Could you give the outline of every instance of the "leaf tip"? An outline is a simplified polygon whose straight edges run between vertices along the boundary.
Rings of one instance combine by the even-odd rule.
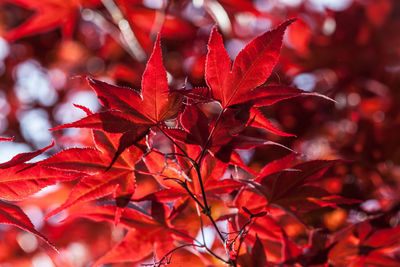
[[[339,103],[335,100],[329,97],[319,93],[313,92],[310,92],[306,93],[302,93],[305,95],[316,96],[324,99],[334,103],[336,104]]]
[[[87,76],[85,77],[88,83],[90,84],[94,84],[95,83],[95,79],[89,76]]]
[[[77,104],[73,103],[73,106],[81,110],[86,113],[87,116],[94,114],[93,113],[90,109],[82,105]]]
[[[215,33],[219,33],[218,30],[218,26],[215,24],[212,28],[210,34],[210,36]]]
[[[156,38],[155,42],[154,43],[153,53],[152,53],[153,55],[155,51],[159,49],[161,49],[161,36],[160,32],[158,32]],[[150,57],[151,59],[151,56]]]
[[[44,151],[45,151],[55,146],[55,140],[53,139],[51,144],[48,146],[42,149]]]
[[[67,127],[63,127],[66,125],[62,125],[52,128],[48,129],[48,131],[55,131],[66,128]]]
[[[15,137],[13,136],[8,138],[6,137],[0,137],[0,141],[13,141]]]
[[[289,19],[283,22],[278,26],[277,27],[276,29],[279,30],[281,30],[285,31],[287,27],[299,19],[295,18],[292,18],[290,19]]]

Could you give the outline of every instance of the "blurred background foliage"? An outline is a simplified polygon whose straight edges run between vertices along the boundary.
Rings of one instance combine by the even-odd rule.
[[[0,160],[5,161],[18,153],[47,146],[55,138],[57,146],[48,153],[53,153],[61,148],[92,144],[87,130],[73,129],[63,132],[49,132],[50,128],[79,119],[84,115],[82,111],[73,107],[72,103],[87,106],[94,112],[100,108],[97,98],[83,78],[87,75],[117,84],[140,88],[141,76],[157,33],[162,32],[164,63],[169,74],[170,86],[175,88],[204,86],[204,68],[209,32],[216,23],[223,35],[229,54],[233,59],[249,40],[288,18],[295,17],[299,20],[289,28],[285,36],[280,62],[268,82],[292,85],[304,90],[319,92],[336,100],[335,104],[313,98],[299,98],[282,102],[262,110],[275,124],[285,131],[294,134],[298,138],[285,138],[261,131],[250,133],[256,136],[264,136],[294,149],[308,159],[348,159],[349,163],[333,168],[321,183],[329,192],[347,197],[361,199],[364,203],[343,209],[325,209],[307,219],[313,227],[324,227],[333,232],[343,228],[350,223],[362,222],[368,215],[385,214],[375,224],[379,227],[393,227],[400,224],[400,64],[400,1],[389,0],[181,0],[42,0],[0,0],[0,136],[15,136],[15,142],[0,143]],[[119,241],[123,235],[122,229],[85,220],[56,224],[60,217],[42,222],[43,215],[67,197],[68,185],[58,185],[41,192],[36,197],[21,204],[38,229],[61,247],[62,257],[51,257],[40,248],[35,237],[13,228],[1,225],[0,251],[0,266],[84,266],[110,249],[110,240]],[[260,170],[263,164],[287,153],[278,148],[259,148],[241,153],[254,170]],[[284,217],[281,222],[289,236],[301,243],[307,243],[304,226],[289,217]]]

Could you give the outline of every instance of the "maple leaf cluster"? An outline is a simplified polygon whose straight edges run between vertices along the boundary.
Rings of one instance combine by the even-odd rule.
[[[347,17],[362,9],[368,22],[357,26],[357,45],[368,51],[367,41],[384,26],[393,3],[389,0],[373,4],[355,3],[345,11],[329,14],[329,19],[308,9],[305,2],[282,18],[263,11],[252,1],[210,0],[203,3],[160,1],[158,7],[136,1],[120,0],[31,1],[7,0],[4,5],[10,14],[22,12],[18,7],[32,11],[33,15],[12,29],[0,29],[5,39],[11,43],[24,42],[24,38],[32,38],[34,47],[54,38],[46,44],[60,59],[50,77],[56,81],[63,80],[60,69],[71,75],[80,75],[58,87],[57,96],[70,113],[72,104],[86,116],[71,120],[61,106],[53,107],[42,97],[36,102],[22,96],[23,81],[9,97],[11,124],[28,109],[43,105],[51,118],[59,117],[50,132],[56,141],[32,152],[20,153],[0,165],[0,223],[15,226],[30,235],[28,240],[13,228],[18,244],[1,246],[30,253],[37,249],[37,244],[30,251],[29,244],[38,238],[46,243],[40,248],[47,253],[32,256],[34,265],[40,255],[57,266],[112,265],[137,264],[144,266],[223,266],[397,266],[399,262],[398,248],[399,220],[397,199],[389,184],[400,188],[400,184],[388,166],[396,161],[396,151],[380,148],[382,136],[393,138],[382,124],[382,116],[396,114],[396,107],[388,100],[386,87],[376,81],[386,75],[365,78],[363,69],[353,78],[350,73],[363,67],[343,66],[325,53],[328,48],[345,59],[349,50],[338,48],[338,44],[348,32],[341,27]],[[259,23],[266,19],[278,25],[267,31],[251,30],[245,34],[245,14]],[[88,87],[97,98],[94,107],[70,101],[74,95],[87,91]],[[337,144],[336,150],[327,156],[313,155],[329,145],[311,146],[311,136]],[[17,62],[32,52],[20,50],[7,64],[15,67],[14,73],[7,71],[4,77],[18,77],[22,67]],[[41,207],[45,227],[39,227],[29,219],[29,204]],[[87,258],[75,259],[73,245],[76,240],[82,240],[91,249]],[[357,90],[358,82],[380,97],[368,95],[368,101],[360,104],[363,93]],[[232,57],[232,43],[242,37],[249,42]],[[368,128],[374,133],[371,151],[361,154],[368,141]],[[301,89],[303,77],[313,78],[315,88]],[[334,108],[341,109],[343,120],[337,124],[330,113]],[[321,25],[323,33],[313,34],[311,24]],[[331,86],[340,92],[311,90]],[[14,138],[2,137],[2,143],[12,143]],[[290,82],[285,72],[298,75]],[[75,35],[82,39],[88,49],[75,40]],[[320,69],[328,61],[332,69]],[[273,112],[281,124],[270,119]],[[84,72],[80,61],[88,62]],[[390,125],[399,125],[394,116]],[[288,41],[292,49],[281,46]],[[342,137],[345,143],[333,142]],[[338,28],[331,37],[332,26]],[[13,260],[0,254],[0,259]],[[46,189],[55,191],[41,195]],[[287,19],[295,15],[301,19]]]

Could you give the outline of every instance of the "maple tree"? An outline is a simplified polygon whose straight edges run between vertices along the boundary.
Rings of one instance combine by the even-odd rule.
[[[400,23],[398,2],[389,0],[369,1],[347,1],[348,5],[320,4],[303,1],[297,3],[231,0],[179,1],[81,0],[68,1],[54,0],[40,1],[2,0],[0,6],[4,15],[0,15],[0,93],[1,126],[5,120],[9,126],[2,133],[1,143],[12,146],[22,140],[32,152],[18,152],[0,164],[0,223],[14,226],[2,229],[0,261],[21,266],[103,266],[165,266],[308,266],[399,266],[399,198],[396,190],[400,189],[398,140],[395,129],[399,129],[398,94],[393,89],[400,84],[398,73],[399,51],[394,48],[400,41],[394,33]]]

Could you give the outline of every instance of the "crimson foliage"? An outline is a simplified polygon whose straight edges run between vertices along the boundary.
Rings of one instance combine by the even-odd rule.
[[[102,0],[47,1],[6,0],[1,6],[5,12],[3,36],[11,45],[1,79],[5,86],[17,83],[14,90],[6,90],[2,99],[7,99],[9,129],[5,132],[35,147],[41,147],[53,137],[57,142],[32,152],[20,153],[0,165],[0,222],[25,230],[5,229],[4,235],[12,244],[1,243],[10,253],[0,256],[2,261],[18,264],[42,264],[46,260],[57,266],[75,266],[112,264],[119,267],[129,263],[153,266],[233,266],[399,266],[399,206],[395,188],[399,188],[398,171],[399,151],[388,147],[398,143],[389,129],[399,126],[397,106],[392,104],[399,96],[390,91],[400,80],[391,76],[398,71],[398,61],[389,61],[386,50],[394,45],[381,42],[379,31],[394,32],[389,23],[398,25],[399,4],[389,0],[371,1],[356,1],[336,12],[305,1],[288,7],[282,3],[263,8],[263,1],[154,1]],[[33,111],[49,116],[50,139],[41,140],[22,127],[16,131],[17,119]],[[78,95],[89,94],[88,87],[98,99],[91,107],[80,102]],[[27,80],[26,66],[35,66],[36,84]],[[72,104],[86,115],[72,120]],[[246,39],[247,44],[236,56],[237,43]],[[266,31],[258,29],[266,22],[277,25]],[[39,247],[47,253],[38,252],[37,237],[48,244]],[[48,70],[28,60],[35,56]],[[45,220],[35,227],[26,213],[37,220]],[[20,21],[29,10],[34,12],[26,21]],[[1,138],[2,144],[12,142],[14,138]],[[357,21],[350,26],[349,21],[355,15]],[[399,51],[394,51],[392,57],[399,59]],[[35,86],[45,94],[35,94]],[[365,66],[370,62],[380,62],[373,66]],[[74,260],[73,252],[82,255]],[[52,85],[43,86],[43,79]],[[64,74],[75,78],[66,80]],[[39,215],[31,213],[39,208]],[[15,15],[14,21],[6,17]]]

